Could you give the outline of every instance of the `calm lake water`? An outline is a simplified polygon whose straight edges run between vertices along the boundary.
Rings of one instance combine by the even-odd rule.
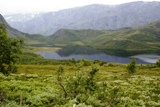
[[[66,59],[70,59],[75,58],[73,59],[79,60],[83,58],[91,60],[99,60],[107,62],[112,62],[125,63],[129,63],[131,61],[131,57],[123,57],[108,55],[104,53],[101,52],[101,53],[86,54],[88,53],[86,51],[85,54],[69,53],[65,54],[67,53],[63,52],[65,53],[61,52],[37,52],[37,54],[39,54],[45,58],[48,59],[55,59],[59,60]],[[146,55],[142,54],[144,55],[138,55],[134,56],[136,59],[138,64],[154,63],[156,63],[159,58],[160,60],[160,56],[158,55]]]
[[[40,51],[36,53],[39,54],[45,58],[50,59],[55,59],[59,60],[66,59],[70,59],[75,58],[73,59],[79,60],[83,58],[91,60],[99,60],[107,62],[111,62],[124,63],[129,63],[131,60],[132,56],[128,57],[124,57],[109,55],[105,53],[98,50],[96,50],[90,47],[76,46],[67,46],[56,52],[57,51],[47,52],[42,52]],[[141,55],[137,55],[133,57],[135,57],[138,64],[155,63],[160,59],[160,56],[155,54],[149,54],[151,55],[143,54]]]

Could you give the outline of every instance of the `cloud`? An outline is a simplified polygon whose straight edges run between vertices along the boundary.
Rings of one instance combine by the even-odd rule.
[[[22,13],[39,12],[40,12],[57,11],[63,9],[75,7],[80,6],[98,3],[99,4],[107,4],[111,5],[123,3],[128,2],[135,1],[137,0],[0,0],[0,12],[1,14],[5,14]],[[147,1],[149,0],[144,0]],[[156,0],[158,1],[160,0]]]

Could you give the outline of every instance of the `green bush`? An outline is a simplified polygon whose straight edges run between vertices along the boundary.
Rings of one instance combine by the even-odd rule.
[[[80,60],[79,63],[77,61],[76,63],[80,65],[78,69],[75,68],[75,66],[59,66],[53,65],[48,67],[53,70],[53,74],[49,74],[45,73],[45,75],[39,75],[40,71],[39,68],[36,72],[35,65],[33,68],[34,74],[29,75],[31,73],[25,72],[19,72],[19,74],[12,74],[8,76],[0,75],[0,88],[5,94],[4,101],[0,103],[0,107],[19,107],[20,98],[20,94],[23,93],[22,107],[139,107],[143,106],[150,107],[159,107],[160,103],[159,101],[160,97],[159,95],[160,91],[160,83],[159,79],[160,71],[159,73],[160,68],[139,68],[140,72],[134,75],[126,76],[125,69],[126,65],[121,66],[117,64],[114,64],[115,67],[101,66],[99,69],[95,66],[99,66],[99,63],[95,64],[94,63],[94,67],[91,66],[87,67],[80,64]],[[56,81],[55,69],[59,75]],[[43,68],[45,68],[44,72],[48,72],[47,66]],[[66,97],[63,89],[64,87],[67,94]],[[33,66],[26,65],[20,66],[29,66],[31,70]],[[63,86],[61,88],[59,82],[61,82]],[[42,65],[36,65],[37,69],[38,68]],[[28,74],[29,78],[26,78]]]
[[[136,59],[133,57],[131,61],[127,66],[127,68],[126,68],[129,74],[131,74],[135,73],[136,69]]]

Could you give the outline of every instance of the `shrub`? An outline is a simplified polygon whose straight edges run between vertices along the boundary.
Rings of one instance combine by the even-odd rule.
[[[136,70],[136,59],[133,57],[131,61],[127,66],[127,68],[126,68],[129,74],[131,74],[135,72]]]

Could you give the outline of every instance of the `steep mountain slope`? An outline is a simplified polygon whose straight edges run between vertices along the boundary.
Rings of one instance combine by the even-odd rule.
[[[1,14],[0,15],[0,22],[7,28],[8,34],[10,37],[17,38],[24,37],[24,33],[21,32],[11,27],[5,20]]]
[[[126,28],[118,30],[113,31],[99,30],[89,30],[91,29],[85,30],[75,30],[63,29],[59,30],[54,34],[48,37],[48,42],[52,43],[52,44],[64,46],[63,49],[68,48],[68,46],[72,47],[73,46],[88,46],[94,48],[99,49],[107,53],[113,54],[124,55],[132,55],[142,53],[155,53],[160,52],[160,20],[145,25],[133,28]]]
[[[160,2],[131,2],[133,3],[128,3],[124,4],[111,6],[109,5],[100,5],[94,4],[96,5],[91,5],[69,9],[63,10],[56,12],[52,12],[41,15],[41,16],[28,21],[22,22],[9,22],[10,25],[20,30],[21,31],[29,33],[38,33],[47,35],[52,34],[58,30],[61,29],[101,29],[113,30],[118,29],[124,27],[133,27],[148,23],[160,19],[160,13],[159,15],[160,7]]]
[[[43,36],[38,34],[31,34],[33,35],[25,33],[24,33],[16,29],[15,29],[8,24],[5,20],[3,16],[0,14],[0,23],[1,23],[6,27],[9,37],[14,38],[24,38],[25,40],[25,42],[36,41],[44,41],[46,37]]]

